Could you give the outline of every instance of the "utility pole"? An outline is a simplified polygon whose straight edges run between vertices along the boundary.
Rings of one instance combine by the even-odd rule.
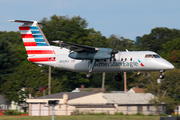
[[[126,72],[124,72],[124,93],[126,93]]]
[[[102,92],[104,92],[105,88],[104,90],[105,78],[105,72],[103,72],[102,83]]]
[[[51,93],[51,66],[49,66],[49,81],[48,85],[49,91],[48,92],[50,96]]]

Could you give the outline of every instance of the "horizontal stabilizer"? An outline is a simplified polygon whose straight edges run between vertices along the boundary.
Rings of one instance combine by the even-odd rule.
[[[19,20],[9,20],[7,21],[13,22],[26,23],[33,23],[37,21],[31,21]],[[46,24],[42,23],[36,22],[40,25],[44,25]]]

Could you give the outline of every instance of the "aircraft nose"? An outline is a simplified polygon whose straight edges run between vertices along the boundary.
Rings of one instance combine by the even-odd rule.
[[[163,64],[163,67],[168,70],[170,69],[174,69],[174,65],[173,65],[167,61],[165,62],[167,63]]]

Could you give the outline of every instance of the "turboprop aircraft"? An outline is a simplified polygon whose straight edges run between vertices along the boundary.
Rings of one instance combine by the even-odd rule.
[[[39,25],[45,25],[36,21],[13,20],[9,20],[12,22],[24,23],[19,28],[26,51],[28,55],[28,60],[34,63],[41,65],[53,66],[59,68],[72,71],[79,72],[85,72],[87,78],[91,78],[93,72],[116,72],[115,80],[119,82],[122,78],[120,72],[127,72],[138,71],[136,72],[145,71],[160,71],[159,79],[163,79],[164,77],[163,71],[172,69],[175,67],[171,63],[160,57],[157,53],[150,51],[118,51],[114,49],[108,48],[99,48],[86,46],[67,42],[63,41],[52,41],[59,44],[59,46],[51,46],[48,41],[41,29]]]

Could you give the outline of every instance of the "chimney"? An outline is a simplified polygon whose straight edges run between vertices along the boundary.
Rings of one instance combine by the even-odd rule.
[[[84,85],[81,85],[81,88],[84,88]]]

